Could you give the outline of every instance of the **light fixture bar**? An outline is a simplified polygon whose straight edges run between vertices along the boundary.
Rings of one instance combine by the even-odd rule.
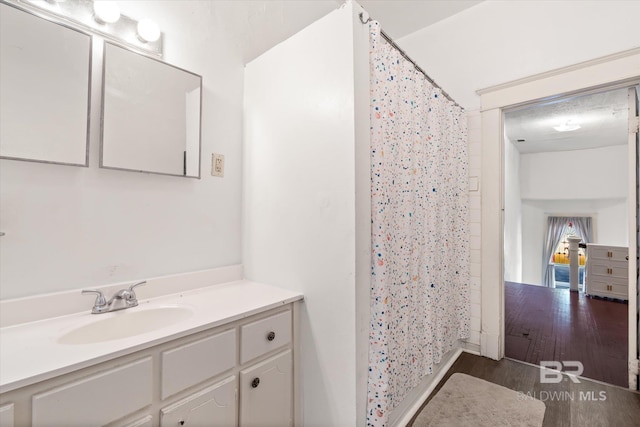
[[[2,0],[3,2],[10,3],[18,7],[41,15],[89,32],[95,33],[108,40],[134,49],[149,54],[162,57],[163,51],[163,34],[158,30],[158,36],[156,40],[149,41],[139,37],[138,32],[138,21],[121,14],[119,18],[114,23],[105,22],[100,19],[96,20],[94,9],[94,2],[90,0],[49,1],[45,0]]]

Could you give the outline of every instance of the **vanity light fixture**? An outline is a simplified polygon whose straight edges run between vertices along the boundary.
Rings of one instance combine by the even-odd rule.
[[[93,2],[94,19],[101,24],[112,24],[118,21],[121,15],[119,5],[114,1],[97,0]]]
[[[145,43],[150,42],[154,42],[158,40],[161,34],[160,30],[157,24],[150,19],[146,18],[139,21],[137,25],[137,33],[138,37],[141,41]]]
[[[570,119],[566,123],[556,126],[552,128],[559,132],[564,132],[573,131],[581,128],[581,126],[577,124],[572,124]]]
[[[163,46],[163,40],[162,33],[157,24],[148,19],[137,20],[122,14],[118,2],[110,0],[2,0],[2,2],[10,3],[19,9],[22,9],[47,19],[87,32],[97,34],[105,39],[128,47],[143,53],[162,56]]]

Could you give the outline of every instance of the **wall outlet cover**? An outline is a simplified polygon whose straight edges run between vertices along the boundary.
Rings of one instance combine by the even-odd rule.
[[[213,153],[212,156],[211,175],[214,176],[219,177],[223,177],[224,175],[224,155],[216,153]]]

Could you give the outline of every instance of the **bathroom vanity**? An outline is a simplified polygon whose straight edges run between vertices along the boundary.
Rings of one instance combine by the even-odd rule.
[[[294,425],[294,392],[295,316],[302,294],[253,282],[241,280],[141,301],[138,307],[111,313],[91,315],[89,302],[86,312],[0,328],[0,373],[0,426],[94,426],[102,425],[136,427],[196,425],[237,426],[281,426]]]

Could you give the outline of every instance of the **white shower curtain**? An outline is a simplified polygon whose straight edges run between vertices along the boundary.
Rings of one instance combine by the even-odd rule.
[[[385,426],[388,422],[389,413],[420,381],[447,352],[456,346],[457,340],[469,337],[469,305],[468,168],[466,118],[463,110],[447,99],[393,47],[381,37],[379,23],[370,22],[371,120],[372,264],[367,422],[369,426]]]

